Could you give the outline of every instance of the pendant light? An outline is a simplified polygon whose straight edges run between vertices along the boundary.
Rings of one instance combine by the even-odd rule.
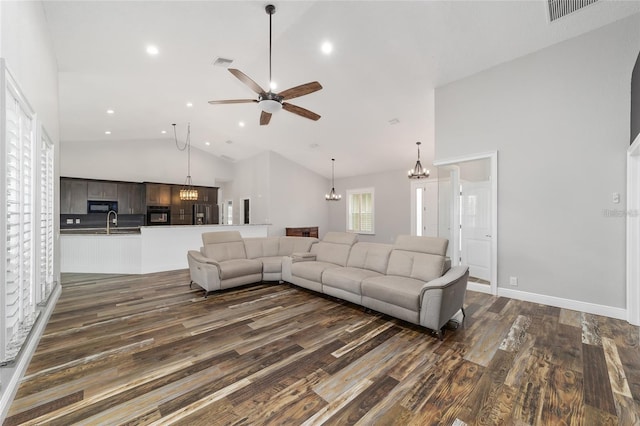
[[[184,147],[181,148],[178,142],[177,137],[176,128],[176,124],[172,124],[174,129],[174,136],[177,149],[181,151],[187,150],[188,158],[188,170],[186,179],[184,184],[179,193],[180,200],[187,201],[196,201],[198,198],[198,191],[193,187],[192,183],[192,179],[190,173],[190,149],[191,145],[190,138],[190,123],[188,123],[187,130],[187,135]]]
[[[335,191],[334,178],[334,169],[335,159],[332,158],[332,186],[331,191],[327,194],[325,195],[325,199],[328,201],[338,201],[341,199],[341,195],[336,193]]]
[[[408,179],[421,179],[429,177],[429,171],[422,167],[420,160],[420,148],[421,142],[415,142],[418,147],[418,158],[414,168],[408,171]]]

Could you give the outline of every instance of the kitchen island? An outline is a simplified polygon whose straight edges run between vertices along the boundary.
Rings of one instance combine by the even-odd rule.
[[[263,224],[255,225],[221,225],[145,226],[125,232],[113,227],[109,235],[98,230],[94,232],[85,230],[62,230],[60,236],[61,258],[61,272],[86,273],[142,274],[188,268],[187,259],[188,250],[198,250],[202,245],[201,235],[205,232],[239,231],[243,237],[268,237],[268,225]]]

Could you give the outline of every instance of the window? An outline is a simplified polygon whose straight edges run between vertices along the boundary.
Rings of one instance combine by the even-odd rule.
[[[374,188],[365,188],[363,189],[347,190],[347,232],[352,232],[362,234],[374,234]]]
[[[41,133],[40,162],[39,176],[40,186],[40,224],[39,235],[40,239],[39,274],[39,290],[36,298],[36,302],[42,303],[46,301],[51,293],[54,283],[53,258],[53,250],[54,240],[53,236],[54,224],[54,146],[47,134],[43,129]]]

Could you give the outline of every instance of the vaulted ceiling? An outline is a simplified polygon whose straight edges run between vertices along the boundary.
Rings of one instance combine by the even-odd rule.
[[[290,101],[323,116],[316,122],[282,111],[275,113],[269,126],[259,126],[260,110],[256,104],[208,105],[207,100],[251,98],[255,95],[225,68],[212,65],[217,57],[233,59],[231,67],[238,68],[263,87],[268,87],[269,18],[264,9],[267,2],[239,1],[50,1],[43,2],[58,63],[61,140],[90,143],[173,139],[171,123],[176,123],[180,140],[185,138],[187,122],[192,124],[192,146],[233,162],[270,149],[328,178],[331,173],[331,158],[336,158],[336,178],[380,171],[407,169],[415,162],[415,141],[422,141],[424,163],[432,161],[434,134],[434,88],[595,29],[640,11],[640,2],[602,0],[550,24],[545,1],[277,1],[273,20],[273,79],[278,85],[277,91],[315,80],[322,84],[323,90]],[[324,54],[319,47],[327,40],[333,44],[332,54]],[[159,53],[151,57],[145,50],[150,44],[157,46]]]

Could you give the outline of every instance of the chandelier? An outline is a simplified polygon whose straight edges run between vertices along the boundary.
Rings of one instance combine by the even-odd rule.
[[[429,171],[422,167],[420,160],[420,148],[421,142],[415,142],[418,147],[418,158],[414,168],[408,171],[408,179],[421,179],[429,177]]]
[[[172,124],[174,129],[174,137],[177,149],[181,151],[187,150],[188,158],[188,170],[186,179],[184,184],[179,193],[180,200],[187,201],[196,201],[198,198],[198,191],[193,187],[192,183],[192,179],[190,173],[190,149],[191,145],[190,138],[190,123],[188,123],[187,130],[187,135],[184,147],[181,148],[178,142],[177,137],[176,128],[176,124]]]
[[[332,186],[331,191],[327,194],[325,195],[325,199],[328,201],[337,201],[341,199],[341,195],[336,193],[334,187],[334,169],[335,159],[332,158]]]

